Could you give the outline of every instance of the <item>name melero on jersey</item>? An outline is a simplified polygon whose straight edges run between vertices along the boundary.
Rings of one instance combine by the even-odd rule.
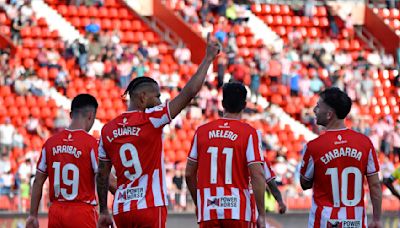
[[[231,131],[227,130],[213,130],[209,131],[209,139],[216,138],[226,138],[232,140],[230,141],[235,141],[238,137],[238,135]]]
[[[110,143],[115,139],[121,136],[139,136],[139,131],[140,133],[141,128],[137,127],[127,126],[126,127],[118,128],[112,131],[112,136],[106,136],[107,139]]]
[[[333,150],[328,152],[320,158],[323,163],[326,164],[327,164],[334,159],[345,156],[354,158],[360,161],[362,156],[362,153],[356,149],[348,147],[343,148],[343,147],[338,148],[340,149],[335,149]]]
[[[82,152],[75,147],[70,145],[58,145],[54,147],[52,147],[53,156],[54,156],[61,153],[65,153],[70,154],[75,156],[75,158],[79,158],[82,154]]]

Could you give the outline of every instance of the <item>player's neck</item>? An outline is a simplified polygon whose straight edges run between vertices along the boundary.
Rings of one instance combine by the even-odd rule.
[[[242,115],[240,114],[242,113],[224,113],[223,118],[234,119],[240,120]]]
[[[85,125],[80,122],[81,121],[76,120],[72,120],[71,123],[67,129],[70,130],[82,130],[86,131],[84,126]]]
[[[335,120],[337,121],[333,121],[326,126],[326,130],[338,130],[345,129],[347,128],[344,122],[344,120]]]
[[[130,104],[128,107],[127,111],[129,112],[132,111],[143,111],[146,109],[144,108],[138,107],[138,106],[134,104]]]

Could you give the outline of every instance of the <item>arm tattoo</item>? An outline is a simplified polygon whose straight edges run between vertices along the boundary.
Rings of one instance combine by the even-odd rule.
[[[111,164],[108,163],[110,162],[99,161],[98,171],[96,179],[97,185],[97,191],[99,199],[99,201],[100,213],[105,212],[107,212],[108,208],[107,207],[107,200],[109,184],[109,175],[111,168]]]

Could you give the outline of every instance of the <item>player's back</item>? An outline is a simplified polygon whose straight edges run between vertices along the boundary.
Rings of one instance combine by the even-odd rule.
[[[125,112],[105,125],[102,130],[102,135],[99,148],[99,158],[103,160],[110,160],[115,168],[116,172],[118,188],[114,198],[113,213],[115,215],[124,212],[135,210],[167,205],[166,190],[164,179],[164,172],[162,146],[162,127],[171,121],[168,112],[166,105],[161,105],[151,109],[148,109],[144,112],[139,111]]]
[[[97,206],[95,194],[95,174],[97,171],[97,143],[96,139],[83,130],[71,130],[65,129],[47,140],[43,147],[41,156],[38,163],[38,171],[48,174],[50,185],[50,198],[51,202],[57,201],[60,202],[81,202]]]
[[[255,129],[249,125],[240,121],[231,119],[219,119],[199,127],[196,132],[189,158],[198,162],[198,174],[197,191],[198,211],[198,222],[216,219],[230,219],[250,221],[254,220],[251,213],[254,205],[251,201],[252,196],[249,190],[249,174],[248,165],[254,162],[258,162],[262,161],[262,156],[259,149],[259,137]]]
[[[310,215],[316,214],[315,221],[319,221],[324,216],[328,219],[358,219],[358,221],[351,221],[356,223],[365,218],[364,200],[364,191],[363,186],[364,180],[364,176],[372,175],[379,171],[379,166],[373,146],[370,140],[362,134],[349,129],[327,131],[316,139],[308,143],[305,148],[305,154],[303,160],[301,174],[307,179],[313,179],[313,203]]]

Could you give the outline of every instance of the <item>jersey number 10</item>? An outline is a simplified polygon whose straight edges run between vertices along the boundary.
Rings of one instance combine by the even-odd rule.
[[[341,176],[341,187],[339,184],[339,177],[337,168],[328,168],[325,175],[331,175],[331,182],[333,199],[334,207],[340,207],[340,201],[346,206],[355,206],[359,203],[361,199],[362,183],[362,175],[359,169],[355,167],[347,167],[342,171]],[[348,178],[349,174],[354,174],[354,198],[350,200],[348,198]],[[339,186],[341,190],[339,192]]]
[[[211,154],[211,170],[210,182],[211,184],[215,184],[217,183],[218,163],[218,148],[216,147],[209,147],[207,151],[206,152]],[[225,184],[232,184],[232,166],[233,148],[224,148],[222,152],[221,153],[226,155],[225,173]]]

